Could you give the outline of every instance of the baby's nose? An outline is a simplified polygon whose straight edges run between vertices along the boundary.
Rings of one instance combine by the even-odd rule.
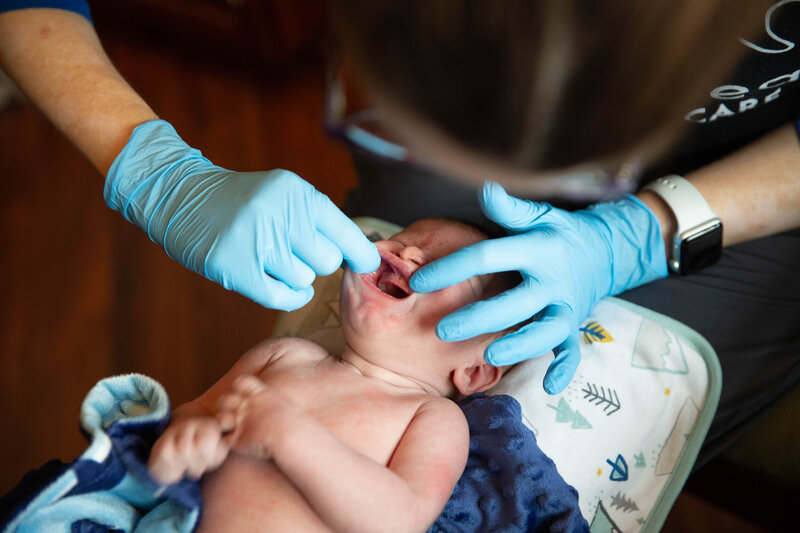
[[[406,246],[398,252],[399,257],[407,262],[411,262],[417,265],[418,267],[421,266],[427,262],[425,252],[419,248],[415,246]]]

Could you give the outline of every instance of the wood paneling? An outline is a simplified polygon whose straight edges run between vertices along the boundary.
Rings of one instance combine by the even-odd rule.
[[[91,5],[93,17],[102,25],[111,25],[128,34],[147,32],[163,41],[202,49],[206,53],[233,60],[239,59],[267,64],[292,60],[299,54],[319,54],[323,37],[325,21],[325,0],[92,0]]]

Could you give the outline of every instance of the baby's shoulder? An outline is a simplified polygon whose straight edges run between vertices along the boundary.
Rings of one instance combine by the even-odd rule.
[[[417,410],[417,415],[421,415],[437,417],[465,419],[465,415],[457,403],[446,397],[441,397],[426,395],[427,396],[420,404]]]
[[[268,359],[272,364],[281,360],[290,360],[294,362],[303,361],[316,361],[324,359],[330,355],[327,350],[318,344],[309,340],[296,337],[276,337],[267,339],[251,349],[256,357]]]

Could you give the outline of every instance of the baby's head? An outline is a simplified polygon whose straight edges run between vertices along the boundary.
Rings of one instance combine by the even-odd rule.
[[[382,261],[378,271],[368,274],[356,274],[346,268],[343,279],[340,300],[340,315],[347,344],[362,357],[373,363],[431,385],[444,395],[450,396],[459,393],[466,395],[485,390],[495,384],[502,374],[503,368],[491,366],[483,360],[484,351],[491,342],[501,336],[503,332],[482,335],[459,342],[443,342],[435,335],[436,326],[440,319],[467,304],[492,297],[516,285],[520,280],[518,273],[501,273],[472,277],[456,285],[430,293],[413,293],[409,286],[409,278],[421,266],[465,246],[487,239],[486,234],[471,226],[447,219],[422,219],[386,240],[376,242]]]

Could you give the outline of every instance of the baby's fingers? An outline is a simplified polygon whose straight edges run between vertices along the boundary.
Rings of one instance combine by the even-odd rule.
[[[230,391],[220,396],[217,402],[217,406],[218,412],[217,417],[219,420],[219,415],[223,413],[230,413],[235,412],[238,407],[244,402],[244,397],[237,392]]]
[[[176,452],[174,439],[167,437],[158,440],[152,448],[148,462],[148,468],[151,476],[160,484],[171,484],[180,480],[183,475],[185,468],[185,464]]]
[[[221,410],[216,414],[216,418],[220,426],[223,437],[234,430],[237,424],[237,417],[234,410]]]
[[[266,387],[264,383],[254,375],[245,374],[237,377],[233,382],[231,386],[232,390],[244,396],[249,396],[260,392],[266,389]]]
[[[227,445],[222,442],[222,431],[220,426],[214,418],[200,418],[190,420],[169,428],[156,443],[152,449],[148,463],[148,467],[153,478],[161,484],[172,484],[187,476],[193,479],[199,479],[206,471],[218,467],[227,455]]]
[[[237,424],[240,417],[239,410],[243,409],[246,405],[248,398],[266,389],[263,383],[257,377],[250,375],[243,375],[236,378],[232,383],[229,390],[218,398],[217,403],[217,412],[216,419],[221,426],[223,432],[230,432]]]
[[[223,441],[221,428],[216,419],[207,419],[204,424],[196,426],[192,441],[183,451],[186,462],[186,475],[193,480],[197,480],[205,473],[218,467],[227,455],[227,446]]]

